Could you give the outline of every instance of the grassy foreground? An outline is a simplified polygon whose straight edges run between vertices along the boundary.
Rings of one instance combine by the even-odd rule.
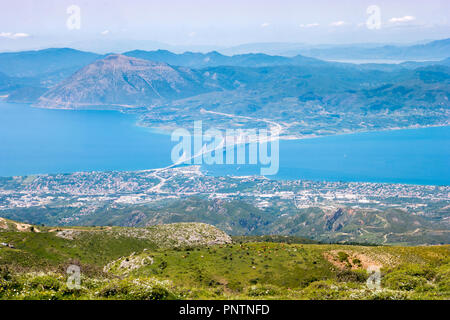
[[[286,243],[279,237],[274,238],[276,242],[267,241],[267,237],[237,238],[233,240],[223,232],[209,225],[188,223],[156,226],[145,228],[98,227],[68,228],[61,229],[27,225],[0,218],[0,299],[450,299],[450,246],[398,247],[331,245],[302,243],[302,239],[287,239]],[[371,289],[365,284],[369,276],[368,269],[379,269],[381,273],[381,287]],[[79,288],[70,288],[71,274],[66,271],[71,264],[81,268],[81,282]]]

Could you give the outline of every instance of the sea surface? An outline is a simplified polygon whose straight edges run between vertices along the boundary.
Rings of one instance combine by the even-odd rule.
[[[136,115],[126,114],[115,111],[82,111],[39,109],[23,104],[11,104],[0,101],[0,176],[6,176],[53,173],[68,173],[80,171],[140,170],[165,167],[172,164],[171,151],[177,142],[172,142],[169,135],[136,125],[137,119]],[[450,185],[450,127],[435,127],[429,128],[359,133],[301,140],[280,141],[279,173],[268,177],[278,179],[302,179],[328,181],[380,182],[435,185]],[[211,175],[244,175],[259,174],[259,167],[250,165],[206,165],[202,168]]]

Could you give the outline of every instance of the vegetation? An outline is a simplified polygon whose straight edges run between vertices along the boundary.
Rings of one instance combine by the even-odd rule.
[[[450,299],[450,246],[405,247],[367,246],[328,244],[304,244],[289,237],[283,241],[282,237],[237,237],[233,242],[220,230],[204,224],[179,224],[156,226],[149,228],[92,227],[54,228],[19,224],[5,219],[0,238],[0,299],[7,299]],[[366,284],[369,274],[366,270],[372,266],[380,266],[382,278],[380,289],[369,289]],[[69,287],[71,274],[66,272],[67,268],[71,264],[79,265],[81,273],[80,288]]]
[[[449,205],[445,202],[434,212],[442,212],[442,216],[436,217],[432,215],[414,214],[398,209],[377,210],[346,208],[341,209],[342,215],[333,220],[334,213],[319,207],[297,208],[289,201],[275,201],[276,205],[263,210],[250,203],[241,200],[225,201],[205,199],[201,197],[195,196],[176,200],[169,199],[159,202],[151,202],[147,204],[132,204],[98,203],[94,209],[88,206],[79,208],[57,202],[53,204],[40,207],[14,208],[2,211],[2,215],[10,219],[20,219],[29,223],[51,225],[118,226],[143,227],[153,224],[167,224],[185,222],[201,222],[213,225],[235,236],[250,236],[251,241],[260,241],[264,238],[270,242],[311,243],[315,242],[355,244],[388,244],[405,245],[444,244],[450,241],[447,224],[445,206]],[[8,185],[8,178],[0,179],[1,186]],[[274,238],[273,234],[288,235],[288,237],[280,236]],[[83,214],[84,210],[90,210],[90,214]],[[240,191],[246,190],[242,185]],[[77,200],[70,198],[69,202]]]

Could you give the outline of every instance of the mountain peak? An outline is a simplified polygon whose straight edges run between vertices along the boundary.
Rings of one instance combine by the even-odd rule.
[[[135,106],[152,103],[156,101],[162,101],[176,97],[184,97],[196,93],[202,92],[202,87],[193,78],[193,73],[186,69],[180,70],[165,63],[140,59],[119,54],[110,54],[104,58],[97,60],[78,71],[70,77],[49,91],[40,98],[39,106],[64,107],[97,106],[104,105]]]
[[[124,67],[129,66],[127,67],[150,66],[154,66],[156,65],[161,66],[165,66],[171,69],[166,63],[148,60],[127,56],[120,54],[111,54],[94,62],[94,65],[100,66],[105,65],[109,65],[117,67]]]

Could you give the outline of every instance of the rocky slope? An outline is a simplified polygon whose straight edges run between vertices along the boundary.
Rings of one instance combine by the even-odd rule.
[[[106,105],[139,106],[163,101],[167,99],[180,98],[202,93],[208,91],[197,74],[189,69],[172,67],[165,63],[144,60],[113,54],[88,65],[54,87],[44,94],[39,100],[39,105],[45,107],[88,107]]]
[[[144,241],[159,248],[169,248],[218,245],[227,244],[232,242],[231,237],[216,227],[203,223],[177,223],[161,225],[156,225],[143,228],[107,227],[73,227],[67,228],[38,226],[14,221],[8,219],[0,218],[0,233],[25,233],[42,234],[43,237],[50,237],[53,239],[62,239],[76,242],[94,238],[103,239],[116,239],[113,242],[121,240]]]

